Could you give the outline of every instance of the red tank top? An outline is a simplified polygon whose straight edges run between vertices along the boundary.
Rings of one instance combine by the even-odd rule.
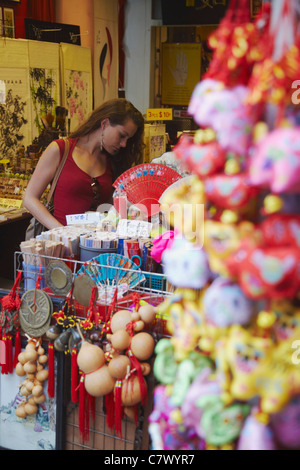
[[[69,139],[70,147],[68,156],[56,186],[53,200],[54,204],[54,216],[61,224],[66,225],[66,215],[83,213],[89,210],[91,206],[93,198],[93,193],[91,185],[91,177],[77,166],[71,155],[78,139]],[[112,174],[109,162],[108,160],[105,173],[97,178],[100,185],[100,193],[101,197],[100,204],[109,203],[113,191],[112,182]],[[64,151],[64,139],[55,140],[60,147],[61,159]]]

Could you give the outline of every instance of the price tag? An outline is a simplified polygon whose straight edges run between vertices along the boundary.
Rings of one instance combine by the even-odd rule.
[[[86,212],[88,213],[75,214],[67,215],[66,217],[67,225],[72,225],[91,224],[98,224],[101,219],[101,214],[98,212]]]
[[[0,206],[5,207],[21,208],[23,203],[22,199],[16,199],[4,198],[0,198]]]
[[[147,109],[147,113],[146,115],[147,121],[166,120],[172,120],[173,116],[173,109],[171,108],[156,108],[152,109]]]
[[[149,237],[152,229],[152,224],[148,222],[144,221],[133,220],[125,219],[121,219],[118,225],[117,229],[117,233],[120,238],[130,237],[131,238],[145,238]]]

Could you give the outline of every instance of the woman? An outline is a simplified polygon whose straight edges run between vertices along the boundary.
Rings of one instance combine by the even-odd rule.
[[[142,115],[131,103],[124,99],[113,99],[99,106],[80,127],[69,136],[70,148],[67,159],[57,183],[53,199],[54,211],[53,216],[40,201],[41,197],[48,185],[52,181],[64,151],[64,139],[53,141],[42,154],[25,192],[23,203],[25,208],[48,229],[66,225],[66,215],[94,210],[101,204],[110,203],[113,190],[112,182],[121,174],[129,168],[142,162],[144,120]]]

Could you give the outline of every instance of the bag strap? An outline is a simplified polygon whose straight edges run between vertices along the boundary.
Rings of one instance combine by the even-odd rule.
[[[60,175],[69,153],[70,143],[68,138],[64,138],[65,143],[65,147],[64,151],[63,156],[58,167],[52,182],[50,190],[48,196],[46,206],[47,207],[51,200],[54,193],[55,188]]]

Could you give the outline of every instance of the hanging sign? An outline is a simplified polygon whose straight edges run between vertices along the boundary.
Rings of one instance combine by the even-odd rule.
[[[167,120],[172,120],[173,116],[173,109],[171,108],[156,108],[152,109],[147,109],[147,112],[146,117],[147,121]]]

